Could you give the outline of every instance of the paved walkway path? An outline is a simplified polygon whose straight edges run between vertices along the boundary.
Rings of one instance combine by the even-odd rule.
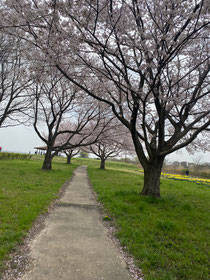
[[[32,265],[31,270],[22,277],[22,280],[90,280],[130,280],[134,279],[130,275],[123,260],[120,256],[120,252],[111,239],[108,238],[107,231],[99,219],[99,214],[97,204],[91,191],[88,182],[86,167],[82,166],[76,169],[75,174],[65,193],[58,203],[58,205],[45,221],[45,227],[37,237],[30,243],[30,256],[32,259]]]

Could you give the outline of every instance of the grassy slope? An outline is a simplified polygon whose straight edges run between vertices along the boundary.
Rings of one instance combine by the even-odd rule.
[[[77,166],[75,165],[68,166],[58,162],[53,164],[53,171],[41,171],[41,161],[34,160],[27,161],[9,160],[5,160],[0,162],[0,177],[1,175],[0,184],[0,268],[1,270],[3,260],[7,257],[9,252],[14,248],[16,244],[20,242],[25,235],[28,229],[31,227],[32,223],[39,214],[46,211],[51,201],[56,198],[59,190],[66,180],[70,179],[73,169]]]
[[[137,265],[143,270],[146,280],[199,279],[210,279],[209,269],[208,271],[209,246],[210,214],[209,216],[210,202],[210,190],[208,187],[188,182],[165,179],[161,179],[161,191],[162,195],[161,199],[156,199],[140,196],[139,193],[143,184],[143,175],[138,173],[135,166],[122,164],[108,163],[106,171],[100,170],[96,167],[100,164],[92,161],[88,169],[89,175],[94,188],[99,195],[99,200],[102,201],[109,213],[113,218],[117,226],[118,230],[117,236],[121,241],[135,257]]]

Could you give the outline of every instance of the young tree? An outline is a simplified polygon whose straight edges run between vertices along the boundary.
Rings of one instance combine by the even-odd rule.
[[[21,41],[11,36],[9,36],[0,32],[0,127],[14,126],[20,124],[23,117],[27,116],[27,112],[30,105],[27,89],[31,86],[32,80],[29,75],[21,47]]]
[[[101,161],[100,165],[100,169],[105,169],[105,163],[107,159],[111,157],[115,157],[119,155],[121,151],[122,148],[120,142],[119,144],[116,140],[110,139],[103,139],[103,140],[98,142],[93,145],[90,145],[89,148],[90,152],[99,157]]]
[[[161,1],[153,0],[89,1],[85,0],[77,1],[57,1],[41,2],[35,1],[8,1],[7,11],[3,14],[7,27],[15,26],[15,32],[41,49],[47,58],[54,63],[64,76],[91,96],[110,105],[115,115],[130,131],[138,158],[144,169],[144,185],[142,195],[160,196],[160,175],[165,156],[184,147],[194,141],[199,134],[210,126],[210,100],[209,73],[210,69],[209,46],[209,13],[207,0],[165,0]]]
[[[127,150],[129,140],[127,135],[128,131],[125,131],[124,127],[122,127],[122,125],[117,124],[115,120],[113,119],[111,120],[107,126],[105,131],[101,133],[100,137],[97,142],[85,148],[84,147],[84,151],[87,151],[94,154],[95,155],[101,160],[100,165],[100,169],[105,169],[105,163],[108,158],[115,157],[119,155],[123,150]]]
[[[78,149],[67,149],[63,151],[65,154],[67,158],[67,164],[70,164],[71,162],[72,157],[73,157],[79,154],[80,150]]]

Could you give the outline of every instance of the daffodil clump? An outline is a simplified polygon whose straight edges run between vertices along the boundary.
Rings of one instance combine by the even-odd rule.
[[[182,180],[194,182],[199,184],[203,184],[208,185],[210,186],[210,179],[199,178],[191,177],[185,175],[175,174],[171,174],[162,172],[161,175],[167,178],[171,179]]]

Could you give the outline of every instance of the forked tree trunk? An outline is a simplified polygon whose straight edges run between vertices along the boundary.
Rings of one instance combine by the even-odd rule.
[[[52,158],[51,151],[48,151],[48,149],[45,155],[44,161],[42,167],[43,170],[51,170],[52,168]]]
[[[101,158],[100,169],[105,169],[105,159],[103,158]]]
[[[71,156],[69,155],[67,155],[67,164],[71,164]]]
[[[161,172],[164,160],[164,158],[157,158],[151,163],[147,164],[146,168],[144,165],[144,184],[143,189],[141,193],[143,195],[156,197],[160,197],[160,180]]]

